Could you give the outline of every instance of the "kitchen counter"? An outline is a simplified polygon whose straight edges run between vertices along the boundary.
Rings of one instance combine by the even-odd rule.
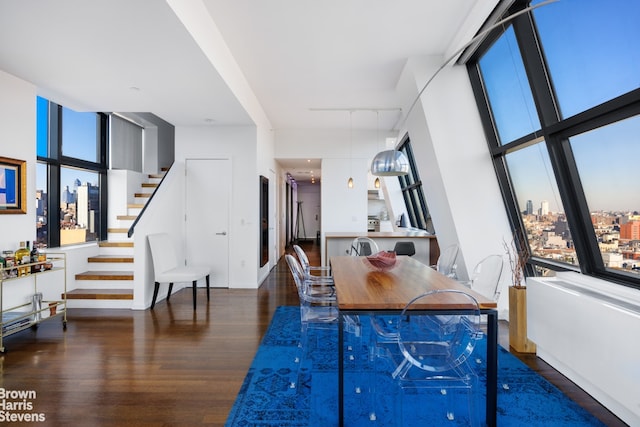
[[[353,240],[357,237],[368,237],[372,239],[377,243],[380,250],[393,250],[396,242],[401,241],[412,241],[416,249],[416,253],[413,258],[427,265],[434,265],[437,261],[439,254],[439,250],[436,235],[428,233],[422,230],[408,230],[404,231],[382,232],[326,232],[324,238],[324,250],[322,262],[325,266],[331,256],[348,255]]]
[[[368,237],[373,239],[382,238],[402,238],[406,237],[436,239],[435,235],[422,230],[409,230],[405,231],[383,232],[368,232],[364,233],[360,232],[331,232],[325,233],[325,239],[336,238],[345,238]]]

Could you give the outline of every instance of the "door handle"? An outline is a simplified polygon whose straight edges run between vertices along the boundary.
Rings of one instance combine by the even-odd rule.
[[[222,231],[224,232],[215,233],[216,235],[220,235],[225,236],[227,235],[226,231]]]

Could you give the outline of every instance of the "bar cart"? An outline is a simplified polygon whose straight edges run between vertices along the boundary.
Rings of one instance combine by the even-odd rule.
[[[62,320],[63,330],[66,330],[67,324],[66,277],[66,253],[47,253],[45,259],[41,261],[16,265],[7,265],[0,268],[0,310],[1,314],[0,329],[0,353],[5,353],[4,338],[15,333],[31,328],[35,330],[41,322],[57,318]],[[60,293],[60,283],[63,287]],[[61,295],[61,299],[56,298]]]

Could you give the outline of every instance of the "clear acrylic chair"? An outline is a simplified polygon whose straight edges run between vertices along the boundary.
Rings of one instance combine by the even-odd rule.
[[[310,265],[308,257],[303,249],[298,245],[293,245],[293,248],[296,254],[305,274],[306,278],[310,280],[314,280],[318,278],[328,278],[332,280],[330,273],[330,267],[318,266],[314,266]]]
[[[379,252],[378,246],[376,242],[372,239],[367,237],[356,237],[352,242],[350,250],[350,256],[368,256]]]
[[[400,425],[408,425],[406,406],[410,407],[413,420],[419,419],[422,425],[437,424],[441,421],[454,420],[465,425],[479,425],[479,417],[476,410],[477,400],[478,376],[473,367],[468,361],[473,352],[477,342],[483,335],[480,329],[480,310],[477,302],[473,296],[459,290],[436,290],[421,295],[410,301],[398,317],[397,330],[398,337],[396,349],[389,347],[384,359],[393,361],[391,375],[399,387],[398,412],[396,417]],[[453,299],[458,307],[454,310],[437,310],[438,302]],[[428,410],[423,414],[418,410],[428,404]],[[413,400],[409,406],[407,398]],[[466,405],[463,398],[466,394]]]
[[[458,277],[456,272],[457,266],[456,262],[458,255],[459,251],[459,247],[457,244],[453,244],[446,247],[440,254],[436,265],[432,267],[442,274],[448,277],[455,279]]]
[[[469,281],[461,282],[482,295],[495,301],[497,301],[500,295],[499,283],[503,268],[504,263],[503,256],[495,254],[488,256],[479,262],[475,267]]]
[[[300,306],[301,335],[298,347],[299,349],[296,359],[296,363],[298,363],[298,374],[296,380],[291,381],[290,388],[294,388],[298,387],[301,372],[300,370],[305,358],[308,347],[308,333],[310,328],[329,329],[337,329],[338,321],[338,309],[336,305],[336,298],[334,289],[331,287],[327,287],[323,290],[317,286],[310,286],[304,277],[303,269],[295,257],[289,254],[285,254],[285,258],[297,288]]]

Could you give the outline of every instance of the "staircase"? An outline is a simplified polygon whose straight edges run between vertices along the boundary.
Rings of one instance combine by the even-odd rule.
[[[130,227],[141,211],[164,176],[164,174],[149,174],[146,182],[142,183],[140,192],[135,193],[135,202],[127,205],[127,212],[117,216],[118,226],[114,228],[108,228],[107,233],[108,241],[98,242],[99,254],[88,258],[90,270],[75,275],[77,288],[68,292],[66,296],[69,307],[122,308],[131,308],[133,297],[133,239],[127,236]]]

